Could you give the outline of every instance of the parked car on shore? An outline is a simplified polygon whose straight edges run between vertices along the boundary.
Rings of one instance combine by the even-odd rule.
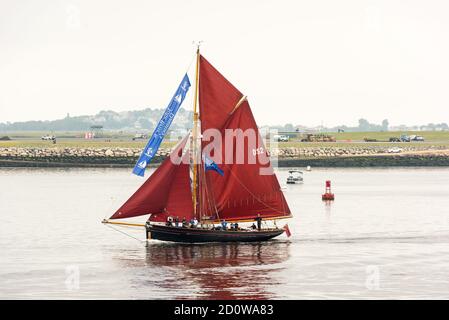
[[[423,142],[425,141],[424,138],[425,137],[419,136],[418,135],[416,136],[411,139],[412,141]]]
[[[285,135],[275,135],[274,138],[276,141],[281,142],[288,142],[289,140],[289,136]]]
[[[400,142],[401,141],[400,138],[394,137],[390,137],[389,140],[389,142]]]
[[[402,142],[410,142],[410,137],[407,135],[401,135],[400,140]]]
[[[147,135],[146,134],[142,134],[138,133],[137,135],[136,133],[132,139],[133,141],[139,139],[146,139],[147,137]]]

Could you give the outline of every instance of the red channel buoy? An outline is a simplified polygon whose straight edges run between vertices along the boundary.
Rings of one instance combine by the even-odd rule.
[[[327,179],[326,184],[325,192],[322,196],[322,200],[334,200],[334,195],[331,191],[331,181]]]

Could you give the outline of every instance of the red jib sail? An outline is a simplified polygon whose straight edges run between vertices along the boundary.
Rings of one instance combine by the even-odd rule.
[[[193,217],[192,197],[189,174],[189,166],[188,161],[184,161],[177,163],[171,160],[176,157],[180,158],[187,141],[187,136],[172,152],[171,156],[164,160],[160,166],[134,194],[115,212],[111,219],[119,219],[151,214],[150,221],[165,221],[168,215],[170,216],[189,219]],[[189,157],[187,152],[184,157]]]
[[[206,172],[206,187],[210,191],[201,193],[202,197],[203,210],[202,214],[228,220],[238,220],[253,219],[258,215],[266,218],[287,217],[291,214],[277,179],[272,170],[267,151],[264,146],[248,102],[246,100],[241,102],[242,94],[227,80],[202,56],[200,62],[200,73],[199,98],[202,133],[209,129],[216,129],[220,131],[222,139],[221,144],[220,167],[224,172],[223,177],[212,171]],[[226,132],[236,135],[230,139]],[[203,148],[208,143],[203,141]],[[246,133],[252,138],[245,137]]]

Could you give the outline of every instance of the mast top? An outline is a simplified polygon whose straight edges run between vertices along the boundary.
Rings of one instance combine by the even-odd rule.
[[[196,52],[198,55],[200,51],[200,47],[203,41],[204,40],[200,40],[198,41],[193,41],[193,44],[195,44],[197,48]]]

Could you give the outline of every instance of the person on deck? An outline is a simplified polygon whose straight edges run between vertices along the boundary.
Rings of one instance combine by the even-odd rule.
[[[222,229],[225,230],[227,229],[227,222],[223,219],[221,223]]]
[[[178,227],[179,225],[179,219],[177,216],[175,219],[175,226]]]
[[[196,217],[194,217],[193,222],[193,226],[196,227],[197,227],[198,223],[198,221]]]
[[[182,222],[182,227],[187,227],[188,225],[187,221],[186,220],[184,216]]]
[[[251,229],[255,230],[257,228],[255,224],[253,223],[251,227]]]
[[[262,218],[259,213],[256,218],[255,219],[255,220],[257,224],[257,228],[260,232],[261,228]]]
[[[234,224],[235,231],[238,231],[239,230],[239,226],[237,222]]]
[[[172,226],[172,217],[168,216],[167,218],[166,225],[167,226]]]

